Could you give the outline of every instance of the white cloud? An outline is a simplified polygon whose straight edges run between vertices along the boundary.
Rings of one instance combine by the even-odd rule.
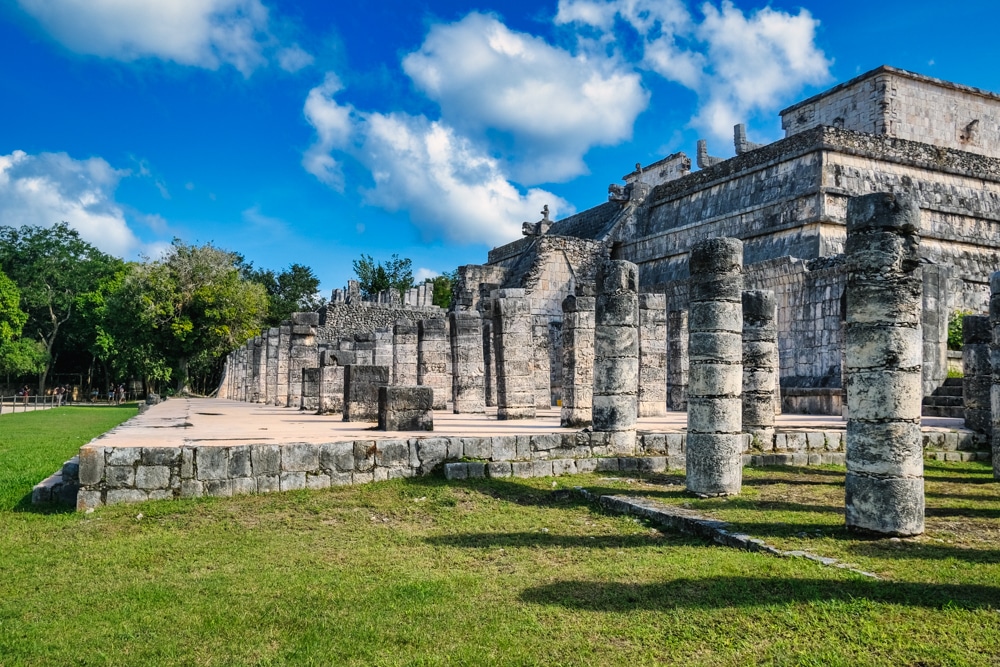
[[[404,57],[403,68],[422,92],[441,106],[441,121],[464,135],[481,140],[491,139],[490,149],[504,157],[513,176],[526,183],[563,181],[587,171],[582,157],[593,146],[616,144],[631,137],[634,120],[646,107],[649,99],[638,74],[617,60],[595,55],[575,56],[532,35],[512,31],[494,17],[473,12],[456,23],[434,25],[419,50]]]
[[[64,153],[45,153],[30,156],[21,150],[7,155],[0,155],[0,224],[11,226],[33,225],[47,227],[64,221],[79,232],[82,238],[108,253],[120,256],[130,255],[140,249],[141,243],[129,227],[122,207],[114,199],[114,192],[121,178],[127,175],[127,171],[116,170],[101,158],[75,160]]]
[[[579,29],[582,48],[604,48],[611,43],[628,44],[631,38],[615,23],[617,17],[637,34],[641,53],[636,65],[698,92],[700,104],[691,124],[716,136],[731,141],[733,125],[756,113],[773,111],[806,85],[819,84],[828,80],[830,63],[815,43],[816,22],[805,8],[794,15],[767,7],[746,14],[727,0],[717,6],[707,1],[701,6],[702,22],[697,22],[680,0],[560,0],[556,22]]]
[[[252,228],[255,234],[263,234],[270,236],[285,235],[288,231],[288,226],[287,222],[280,218],[265,215],[260,209],[260,205],[255,205],[241,212],[243,221]]]
[[[127,61],[153,57],[185,65],[216,69],[225,64],[231,65],[245,75],[266,63],[278,40],[270,32],[268,9],[258,0],[17,0],[22,8],[36,19],[56,40],[75,52]],[[310,63],[311,57],[294,44],[277,52],[278,63],[292,72]]]
[[[413,278],[415,284],[423,284],[426,280],[434,278],[442,274],[441,272],[431,269],[422,267],[415,270]]]
[[[422,117],[403,114],[362,113],[340,104],[333,97],[340,89],[339,79],[329,74],[324,83],[309,92],[304,110],[307,119],[316,129],[318,140],[305,154],[303,165],[321,180],[335,186],[344,184],[337,163],[329,151],[345,152],[360,162],[372,175],[375,186],[364,191],[365,201],[389,211],[406,210],[415,224],[429,237],[444,237],[457,242],[506,243],[519,237],[522,220],[535,220],[542,205],[548,204],[553,213],[569,210],[569,206],[562,198],[535,187],[522,193],[508,178],[501,163],[447,124]]]

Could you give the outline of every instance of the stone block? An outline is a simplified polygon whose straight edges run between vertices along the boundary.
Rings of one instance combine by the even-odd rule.
[[[469,478],[484,478],[486,475],[486,463],[482,462],[468,462],[467,465]]]
[[[433,391],[432,387],[412,386],[378,387],[378,410],[377,417],[379,429],[389,431],[433,431]]]
[[[79,481],[82,486],[95,485],[102,481],[104,477],[105,463],[105,453],[103,447],[86,446],[80,449],[79,458]]]
[[[142,502],[148,500],[148,494],[145,490],[127,489],[109,489],[106,494],[105,503],[108,505],[127,503],[133,503]]]
[[[197,479],[204,481],[228,478],[228,448],[203,445],[195,449],[195,460],[197,471]]]
[[[462,438],[462,442],[465,458],[487,460],[492,458],[492,440],[489,436],[479,438]]]
[[[355,467],[354,450],[354,443],[350,441],[345,442],[325,443],[319,446],[320,467],[325,470],[349,473],[354,471]]]
[[[486,464],[486,471],[488,476],[492,478],[509,477],[512,475],[512,464],[508,461],[494,461]]]
[[[136,468],[135,477],[135,486],[140,489],[150,490],[151,489],[164,489],[170,487],[170,468],[166,466],[147,466],[141,465]]]
[[[319,446],[311,443],[292,443],[281,446],[281,468],[282,472],[310,472],[319,469]]]
[[[180,463],[181,451],[179,447],[142,447],[139,462],[142,466],[171,466]]]
[[[426,438],[418,441],[417,446],[421,474],[427,474],[432,471],[435,467],[444,462],[448,455],[448,443],[447,439],[441,438]]]
[[[255,477],[239,477],[232,480],[232,491],[233,495],[247,495],[257,493],[258,481]]]
[[[100,491],[82,489],[77,493],[76,511],[85,511],[98,508],[103,505],[102,495]]]
[[[495,436],[492,438],[491,451],[491,458],[495,461],[508,461],[517,458],[517,436]]]
[[[575,459],[554,459],[551,461],[552,469],[552,474],[555,476],[570,474],[576,474],[577,470],[577,465]]]
[[[331,487],[331,479],[329,475],[322,473],[307,473],[306,478],[306,489],[316,490],[327,489]]]
[[[133,487],[135,484],[135,471],[133,467],[119,466],[106,466],[104,480],[108,488],[122,488]]]
[[[280,489],[282,492],[294,490],[301,490],[306,488],[306,473],[299,471],[283,471],[280,475]]]
[[[181,482],[180,491],[180,498],[193,498],[202,497],[204,494],[203,482],[191,479],[186,479]]]
[[[271,475],[279,473],[281,464],[281,450],[279,445],[250,445],[250,451],[251,471],[254,476]],[[242,465],[240,469],[245,469]]]
[[[129,447],[119,447],[115,448],[105,448],[106,460],[106,464],[110,466],[133,466],[138,463],[141,455],[141,448]]]
[[[354,470],[358,472],[367,472],[372,471],[375,466],[375,459],[376,445],[375,441],[367,440],[353,442],[354,464]]]

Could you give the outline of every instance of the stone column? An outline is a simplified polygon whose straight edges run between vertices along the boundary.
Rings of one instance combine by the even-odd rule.
[[[484,363],[484,405],[492,407],[496,405],[496,395],[495,380],[496,376],[495,359],[493,344],[493,325],[491,315],[486,315],[483,320],[482,325],[482,344]]]
[[[341,357],[350,356],[345,361],[350,362],[354,361],[352,352],[345,352],[330,350],[324,350],[320,357],[319,396],[317,408],[317,414],[334,414],[341,415],[343,411],[344,387],[344,364],[340,363]]]
[[[672,411],[686,411],[689,367],[688,350],[688,312],[684,310],[672,310],[667,313],[667,408]]]
[[[452,390],[449,369],[450,348],[446,322],[442,319],[437,318],[417,321],[417,384],[431,387],[434,392],[433,410],[447,410],[447,402]]]
[[[777,323],[777,312],[774,292],[770,290],[746,290],[742,295],[743,328],[742,333],[742,359],[743,367],[742,390],[742,430],[765,443],[773,442],[774,433],[777,377],[778,372]]]
[[[992,381],[991,390],[991,423],[992,429],[990,438],[992,454],[992,465],[994,478],[1000,480],[1000,271],[991,274],[990,281],[991,296],[989,307],[989,314],[992,331],[991,358]]]
[[[268,329],[266,336],[266,371],[265,384],[266,388],[265,401],[268,404],[273,404],[275,396],[277,392],[278,350],[279,329],[276,327]]]
[[[378,388],[388,386],[388,367],[369,365],[346,365],[344,369],[344,397],[343,420],[349,422],[359,421],[378,422]]]
[[[689,261],[689,381],[687,403],[686,487],[689,492],[704,496],[734,495],[741,491],[743,442],[742,427],[742,341],[743,243],[735,238],[714,238],[700,242],[692,248]]]
[[[498,289],[491,294],[493,304],[493,323],[497,397],[497,420],[518,419],[531,419],[536,416],[533,366],[532,323],[529,303],[525,295],[525,289]]]
[[[561,427],[584,427],[592,424],[592,417],[594,382],[594,349],[595,297],[570,295],[562,302],[563,316],[563,377],[562,388],[563,398],[560,417]]]
[[[254,337],[254,372],[255,402],[260,403],[266,403],[267,392],[266,381],[267,346],[266,335]]]
[[[476,311],[463,311],[449,313],[451,355],[452,359],[452,399],[454,414],[473,413],[481,413],[485,412],[484,378],[481,315]]]
[[[245,390],[246,386],[245,375],[245,345],[236,350],[237,383],[236,400],[241,401],[245,401]]]
[[[893,535],[917,535],[924,531],[924,491],[921,429],[921,307],[922,281],[918,254],[920,222],[920,211],[915,201],[906,196],[878,193],[849,199],[845,251],[847,263],[846,390],[848,409],[845,492],[846,522],[848,528]]]
[[[373,365],[376,343],[375,338],[375,334],[371,332],[359,333],[354,335],[354,345],[353,349],[356,354],[356,365]]]
[[[373,365],[386,366],[389,370],[389,380],[390,384],[394,384],[393,373],[393,334],[391,329],[387,328],[378,328],[374,333]]]
[[[990,344],[993,337],[988,316],[969,315],[963,317],[963,348],[962,353],[964,418],[966,428],[990,436],[991,429],[990,397],[992,382],[992,371],[990,363]]]
[[[300,400],[301,409],[314,412],[318,411],[319,403],[321,376],[321,367],[314,367],[312,368],[302,368],[302,375],[301,402]]]
[[[292,325],[290,321],[283,321],[279,328],[279,337],[277,351],[276,371],[277,375],[276,390],[273,403],[276,406],[283,407],[287,406],[289,383],[289,375],[288,375]]]
[[[633,263],[621,260],[606,260],[600,267],[598,274],[598,293],[595,302],[594,362],[593,414],[592,421],[594,432],[609,432],[609,454],[634,454],[638,410],[639,342],[638,267]]]
[[[532,316],[532,338],[534,389],[536,410],[548,410],[551,406],[551,387],[550,376],[551,370],[549,321],[547,316]]]
[[[639,352],[638,417],[665,416],[667,407],[666,392],[667,345],[666,336],[666,297],[662,294],[640,294],[639,299]]]
[[[392,373],[393,383],[400,386],[417,386],[417,337],[416,326],[408,320],[401,319],[396,321],[393,330],[393,369]]]
[[[316,336],[316,329],[319,319],[318,313],[302,312],[304,313],[293,313],[292,318],[288,371],[289,380],[287,406],[297,409],[301,409],[302,369],[318,367],[319,363]]]

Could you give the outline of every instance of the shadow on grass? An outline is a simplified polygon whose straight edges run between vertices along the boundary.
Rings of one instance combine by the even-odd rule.
[[[44,515],[62,514],[66,514],[75,512],[75,506],[54,502],[48,502],[37,505],[32,503],[32,494],[29,492],[22,497],[9,511],[13,513],[24,513]]]
[[[1000,562],[1000,550],[992,549],[972,549],[955,546],[922,543],[901,545],[879,540],[873,540],[850,546],[850,551],[859,556],[897,560],[957,560],[970,563],[995,564]],[[996,601],[1000,605],[1000,596]]]
[[[829,601],[852,603],[861,600],[874,603],[938,609],[947,608],[978,609],[995,607],[1000,599],[1000,588],[978,585],[928,584],[890,582],[873,580],[837,580],[731,576],[701,579],[685,578],[652,584],[612,583],[597,581],[561,581],[527,589],[521,593],[520,599],[525,602],[571,609],[604,612],[626,612],[638,609],[658,610],[684,608],[741,608]]]
[[[620,549],[625,548],[646,547],[662,543],[665,538],[648,534],[628,535],[602,535],[598,536],[568,535],[534,532],[512,532],[508,533],[473,533],[427,537],[425,543],[436,546],[467,548],[490,548],[494,547],[513,548],[522,547],[555,548]],[[704,539],[674,533],[670,533],[671,544],[686,543],[701,545],[707,544]]]
[[[927,507],[924,514],[928,517],[954,517],[977,518],[1000,518],[1000,509],[982,508],[955,508]],[[943,498],[951,498],[951,496],[940,496]],[[983,498],[979,500],[989,500],[991,499]]]

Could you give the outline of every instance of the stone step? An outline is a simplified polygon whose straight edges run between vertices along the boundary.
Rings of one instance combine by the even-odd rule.
[[[942,386],[947,387],[961,387],[963,383],[963,377],[948,377]]]
[[[962,386],[956,387],[943,386],[936,389],[931,395],[936,396],[963,397],[963,390]]]
[[[962,407],[964,403],[962,396],[930,396],[928,397],[924,397],[922,404],[926,406],[943,407]]]
[[[929,417],[942,417],[949,418],[964,419],[964,408],[960,407],[944,407],[924,405],[922,408],[922,415]]]

